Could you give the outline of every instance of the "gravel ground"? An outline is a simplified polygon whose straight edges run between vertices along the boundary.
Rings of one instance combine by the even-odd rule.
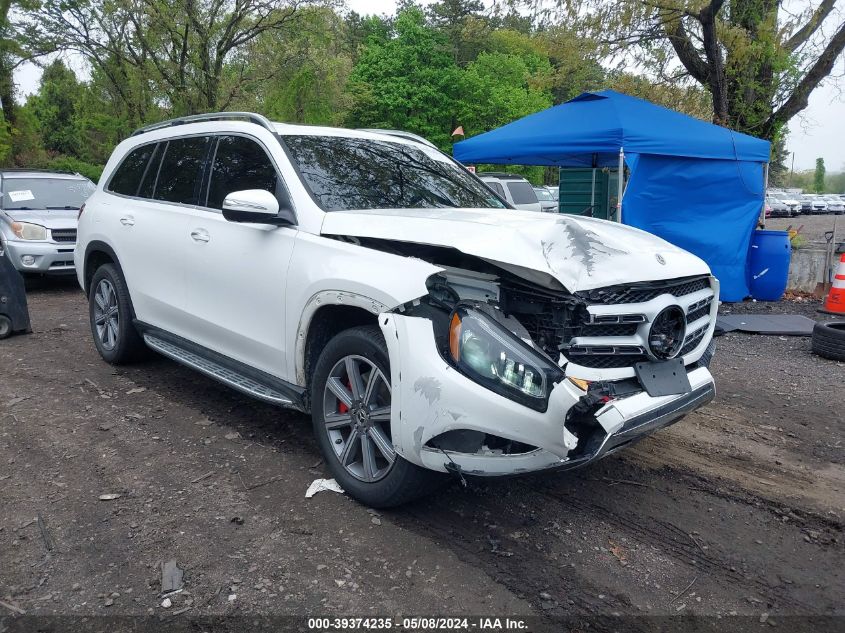
[[[119,369],[101,362],[90,340],[85,299],[72,283],[39,285],[29,294],[34,333],[0,342],[0,612],[8,614],[116,615],[155,614],[169,622],[195,615],[311,615],[530,614],[560,631],[556,617],[593,618],[597,615],[747,615],[756,627],[796,615],[845,615],[845,478],[842,401],[845,365],[811,355],[809,339],[732,333],[719,338],[713,368],[719,392],[718,400],[674,426],[596,464],[575,472],[451,486],[432,498],[381,514],[328,491],[306,501],[303,493],[313,478],[327,476],[305,416],[253,401],[160,357]],[[184,571],[184,590],[162,607],[160,563],[174,558]],[[817,318],[815,303],[734,303],[723,311],[794,312]],[[624,630],[645,630],[640,621],[625,620]],[[618,622],[604,626],[592,621],[591,630],[618,630]]]
[[[802,227],[801,232],[809,242],[825,244],[824,232],[833,230],[834,218],[836,222],[837,242],[845,242],[845,215],[831,215],[800,215],[795,218],[771,218],[766,221],[766,228],[773,230],[786,230],[791,227],[796,229]]]

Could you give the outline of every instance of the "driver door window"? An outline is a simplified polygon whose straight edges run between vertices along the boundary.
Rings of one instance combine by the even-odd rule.
[[[283,202],[280,195],[283,191],[276,169],[264,149],[256,141],[240,136],[224,136],[219,139],[213,161],[207,198],[204,206],[221,211],[224,198],[232,192],[251,189],[261,189],[269,191],[278,197],[281,206]]]

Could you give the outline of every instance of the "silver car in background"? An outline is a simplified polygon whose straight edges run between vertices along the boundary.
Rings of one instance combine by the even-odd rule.
[[[845,203],[839,196],[835,195],[828,195],[824,197],[824,198],[827,203],[827,211],[834,214],[839,215],[845,213]]]
[[[558,201],[547,187],[539,186],[533,186],[535,193],[540,203],[542,212],[558,213]]]
[[[95,189],[95,184],[80,174],[46,171],[14,169],[0,169],[0,242],[16,269],[23,274],[62,275],[74,273],[73,252],[76,244],[78,219],[80,207]]]

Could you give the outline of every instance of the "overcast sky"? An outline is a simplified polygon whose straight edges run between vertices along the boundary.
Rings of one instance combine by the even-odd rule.
[[[790,134],[786,144],[794,154],[795,171],[813,168],[817,157],[823,157],[828,171],[845,170],[845,97],[840,96],[831,78],[811,95],[808,108],[790,122]],[[347,6],[359,13],[366,14],[374,13],[379,14],[394,13],[397,0],[347,0]],[[18,69],[15,77],[20,93],[26,95],[37,89],[41,71],[36,66],[29,64]],[[845,75],[845,56],[841,56],[834,70],[834,74]],[[845,78],[840,80],[845,94]],[[68,60],[71,66],[79,65],[73,60]],[[422,4],[428,4],[433,0],[422,0]],[[82,68],[75,69],[84,72]]]

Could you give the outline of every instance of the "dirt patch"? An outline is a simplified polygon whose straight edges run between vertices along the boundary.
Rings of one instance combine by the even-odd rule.
[[[377,513],[330,491],[306,500],[303,493],[314,478],[326,476],[306,417],[255,402],[162,358],[118,370],[102,362],[91,344],[84,298],[73,285],[46,284],[30,292],[34,333],[0,342],[0,600],[32,614],[380,614],[476,613],[565,615],[626,614],[843,614],[843,518],[845,507],[841,398],[845,365],[812,356],[808,339],[730,334],[720,338],[714,368],[719,394],[716,402],[666,431],[584,470],[562,474],[454,485],[437,496],[394,511]],[[162,608],[161,563],[174,558],[184,573],[184,589]]]

